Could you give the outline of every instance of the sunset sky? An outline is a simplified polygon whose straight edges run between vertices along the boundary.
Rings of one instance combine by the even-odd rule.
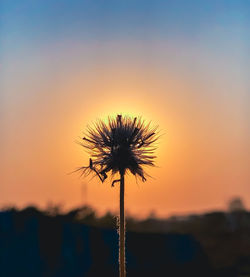
[[[76,174],[67,174],[77,167],[88,164],[88,156],[76,142],[82,135],[87,125],[99,118],[120,113],[135,116],[139,115],[155,124],[159,124],[162,135],[157,152],[157,167],[146,170],[154,177],[143,183],[128,176],[126,184],[125,204],[129,213],[140,216],[148,215],[153,210],[161,217],[175,214],[196,213],[218,209],[226,209],[228,201],[235,196],[241,197],[250,209],[250,108],[250,78],[250,1],[232,0],[191,1],[129,0],[70,0],[34,0],[3,0],[0,9],[0,59],[1,63],[0,90],[1,159],[0,206],[13,205],[20,207],[31,204],[44,208],[50,203],[62,204],[66,209],[87,203],[103,212],[107,210],[118,211],[119,187],[111,188],[111,182],[100,183],[96,178],[81,178]],[[83,187],[87,186],[87,196]]]

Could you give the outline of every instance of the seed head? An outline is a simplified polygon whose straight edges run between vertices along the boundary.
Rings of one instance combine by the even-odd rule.
[[[94,172],[100,178],[102,182],[108,177],[107,173],[114,174],[118,172],[124,174],[129,171],[134,175],[141,177],[142,181],[146,180],[143,165],[154,166],[154,159],[157,157],[153,155],[156,148],[154,143],[157,141],[158,137],[157,127],[151,127],[150,124],[146,124],[141,118],[132,118],[128,116],[117,115],[115,118],[111,117],[108,118],[108,124],[101,120],[97,121],[92,127],[88,126],[86,136],[82,138],[81,145],[88,150],[90,155],[89,166],[79,168],[78,170],[82,170],[82,173],[87,175],[91,172]]]

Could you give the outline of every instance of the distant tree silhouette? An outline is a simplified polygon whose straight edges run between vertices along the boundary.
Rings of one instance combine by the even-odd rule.
[[[229,201],[228,208],[230,212],[235,212],[246,211],[245,205],[244,204],[241,198],[240,197],[236,197],[234,198],[233,198]]]
[[[48,215],[52,216],[56,216],[62,213],[62,209],[63,205],[59,203],[59,204],[54,203],[50,201],[47,204],[46,209],[45,207],[45,211]]]

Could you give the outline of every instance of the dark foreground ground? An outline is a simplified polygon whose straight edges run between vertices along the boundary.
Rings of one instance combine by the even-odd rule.
[[[118,276],[118,234],[114,228],[114,217],[109,215],[97,220],[92,212],[86,208],[73,211],[65,215],[43,213],[31,207],[21,211],[13,209],[5,210],[0,213],[0,277],[20,276],[31,277],[61,277],[106,276],[110,277]],[[230,219],[227,232],[222,213],[214,213],[202,219],[193,217],[181,221],[173,218],[163,222],[152,218],[139,223],[128,218],[128,230],[126,236],[127,273],[127,277],[150,276],[167,276],[171,277],[180,276],[225,276],[229,277],[250,276],[250,233],[247,226],[250,218],[248,213],[235,215]],[[239,231],[237,225],[241,220],[246,221],[244,230]],[[208,225],[204,234],[205,223],[198,222],[206,219]]]

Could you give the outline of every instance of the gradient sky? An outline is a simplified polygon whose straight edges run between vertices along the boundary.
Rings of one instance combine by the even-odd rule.
[[[0,206],[34,204],[44,208],[50,203],[62,204],[67,209],[87,202],[101,211],[118,210],[119,187],[111,188],[109,182],[99,183],[97,179],[81,179],[77,174],[67,174],[88,161],[88,155],[75,142],[85,129],[87,124],[111,114],[141,115],[159,126],[163,134],[158,149],[157,168],[147,170],[154,178],[142,183],[128,177],[126,188],[126,206],[129,213],[144,216],[153,210],[160,216],[193,212],[197,213],[214,209],[225,209],[229,200],[236,195],[241,197],[250,209],[250,112],[249,108],[250,68],[250,2],[238,0],[205,1],[115,0],[78,1],[32,0],[2,0],[1,4],[0,45],[1,74],[0,78],[1,108],[0,114],[1,134],[0,140],[1,154]],[[83,183],[87,188],[87,195],[82,191]]]

